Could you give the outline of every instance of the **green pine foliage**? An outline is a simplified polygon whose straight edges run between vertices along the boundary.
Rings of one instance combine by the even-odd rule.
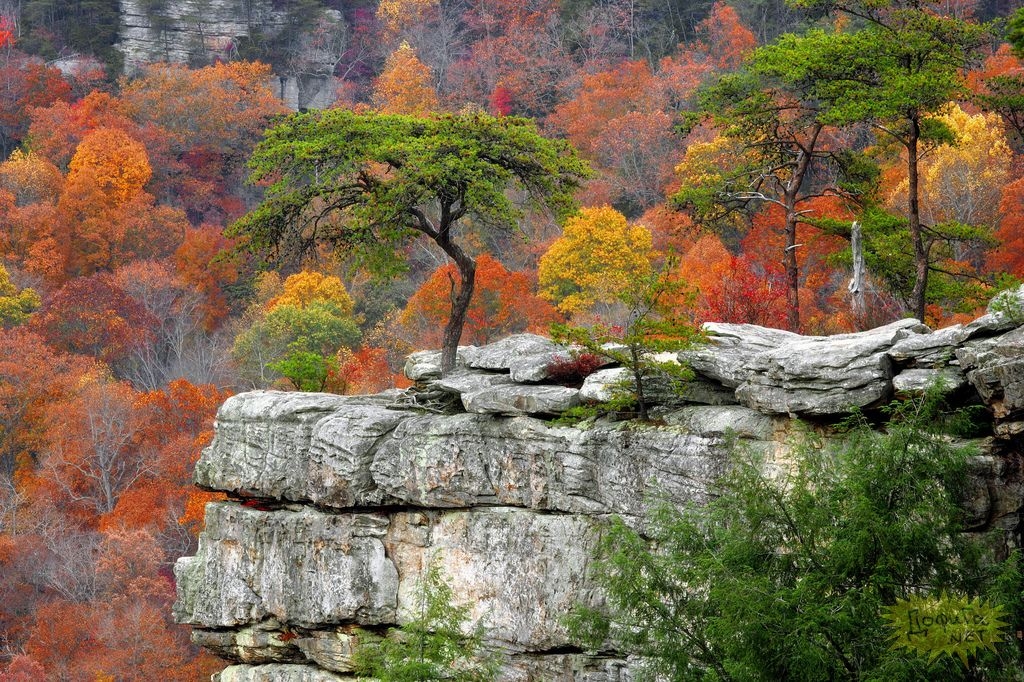
[[[602,540],[597,572],[608,594],[606,611],[579,609],[571,620],[574,630],[594,647],[613,646],[645,656],[651,678],[711,682],[747,680],[1024,680],[1022,649],[1013,636],[1024,621],[1019,551],[1003,562],[991,562],[991,549],[980,539],[963,532],[964,515],[959,505],[971,450],[953,442],[935,426],[942,421],[933,401],[898,405],[884,433],[874,431],[861,419],[854,420],[844,438],[826,447],[809,431],[798,448],[794,465],[772,475],[763,456],[739,446],[729,472],[720,481],[720,496],[704,509],[678,509],[663,503],[654,510],[646,539],[620,521],[612,522]],[[1006,609],[1009,639],[993,651],[983,650],[964,667],[958,658],[945,656],[929,659],[892,647],[882,609],[912,595],[978,595]]]
[[[498,657],[483,650],[480,629],[467,634],[463,630],[469,616],[469,605],[455,606],[452,587],[437,564],[433,562],[421,579],[416,618],[382,638],[365,631],[360,633],[360,640],[354,662],[356,673],[361,676],[374,678],[382,682],[421,682],[431,680],[445,680],[455,682],[488,682],[496,678],[500,662]]]

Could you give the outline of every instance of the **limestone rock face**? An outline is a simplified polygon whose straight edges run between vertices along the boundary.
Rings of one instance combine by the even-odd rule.
[[[758,410],[770,413],[825,415],[848,413],[851,408],[868,406],[888,399],[892,394],[892,361],[886,353],[895,343],[909,334],[928,330],[914,320],[905,320],[868,332],[827,337],[813,337],[789,343],[757,354],[746,365],[750,373],[737,390],[737,396],[741,403]]]
[[[273,0],[176,0],[155,6],[142,0],[121,0],[119,38],[116,48],[123,55],[125,72],[132,75],[148,64],[161,62],[185,64],[227,61],[233,58],[238,41],[259,33],[273,37],[289,27],[284,13]],[[307,63],[303,72],[276,75],[268,85],[289,109],[326,108],[335,101],[334,57],[311,49],[305,55]],[[327,21],[340,22],[344,20],[338,11],[326,10]]]
[[[371,624],[394,622],[398,577],[393,563],[385,556],[383,539],[388,529],[387,519],[371,514],[348,515],[326,514],[311,509],[264,511],[232,503],[212,503],[207,507],[204,539],[195,556],[180,560],[175,567],[178,583],[183,586],[174,610],[177,621],[207,627],[230,627],[257,623],[269,618],[303,627],[347,621]]]
[[[258,666],[246,665],[232,665],[214,677],[214,682],[340,682],[345,679],[352,679],[333,674],[314,665],[271,664]]]
[[[1002,529],[1009,545],[1019,541],[1024,493],[1018,434],[1024,431],[1024,328],[1009,327],[998,309],[976,324],[933,332],[911,319],[857,334],[813,338],[746,325],[708,325],[709,344],[679,353],[697,377],[678,392],[667,382],[651,384],[651,422],[618,421],[612,415],[568,425],[550,419],[570,405],[611,398],[627,372],[619,366],[598,370],[579,388],[554,385],[546,371],[553,358],[571,358],[574,351],[533,335],[519,335],[482,348],[461,347],[457,372],[441,379],[438,353],[414,353],[405,368],[417,385],[408,391],[353,397],[271,392],[244,393],[226,400],[218,415],[214,439],[195,468],[199,486],[228,493],[230,500],[210,504],[196,555],[178,560],[176,619],[192,626],[194,641],[233,663],[219,675],[220,682],[324,682],[350,679],[359,625],[384,630],[411,620],[426,567],[436,564],[455,587],[456,602],[470,606],[471,626],[482,628],[485,647],[503,652],[502,681],[632,682],[637,662],[626,652],[595,654],[584,652],[566,631],[563,616],[576,604],[599,604],[604,599],[587,574],[602,523],[612,514],[641,529],[653,499],[697,506],[709,500],[735,441],[764,455],[769,468],[784,468],[805,415],[823,435],[854,406],[869,411],[896,396],[925,392],[940,378],[948,395],[992,420],[992,434],[976,443],[966,508],[971,530]]]
[[[1024,432],[1024,327],[1019,327],[1001,336],[969,341],[956,350],[956,356],[966,373],[969,380],[985,403],[991,407],[995,421],[996,434],[1010,436]]]

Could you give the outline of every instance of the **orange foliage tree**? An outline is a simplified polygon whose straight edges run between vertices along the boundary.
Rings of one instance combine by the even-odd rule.
[[[34,108],[47,106],[57,101],[70,99],[71,88],[58,69],[46,65],[36,58],[31,58],[7,47],[0,51],[0,151],[5,156],[26,136],[30,122],[30,111]]]
[[[90,356],[112,365],[125,361],[134,349],[149,338],[157,321],[146,310],[117,285],[110,275],[103,274],[73,279],[62,287],[50,298],[45,307],[32,321],[32,328],[39,331],[53,347],[67,352]]]
[[[90,359],[57,351],[47,345],[42,337],[23,328],[0,330],[0,433],[4,434],[0,442],[0,475],[9,481],[17,467],[28,471],[40,456],[44,446],[47,414],[52,410],[52,405],[69,397],[79,382],[96,371],[95,363]]]
[[[237,281],[239,275],[237,265],[229,258],[220,256],[234,245],[224,234],[221,229],[213,225],[204,224],[194,228],[187,228],[183,240],[172,257],[178,276],[190,284],[203,295],[202,312],[206,326],[211,329],[224,319],[229,311],[225,292],[226,288]]]
[[[109,128],[98,128],[85,136],[79,144],[69,164],[68,184],[80,183],[83,175],[90,174],[89,181],[95,185],[101,197],[108,206],[115,206],[125,203],[140,193],[151,178],[152,171],[145,147],[122,130]]]
[[[86,383],[73,394],[54,407],[53,421],[48,427],[46,454],[44,460],[45,474],[82,513],[91,516],[100,516],[113,511],[121,495],[152,469],[153,464],[137,446],[137,438],[143,426],[141,415],[134,409],[137,393],[127,384],[98,379]]]
[[[508,271],[499,261],[489,254],[482,254],[477,261],[476,284],[468,311],[462,339],[467,343],[478,345],[489,343],[509,334],[526,331],[537,332],[545,331],[552,323],[561,318],[551,305],[530,293],[535,286],[526,273]],[[440,348],[444,323],[450,313],[453,282],[457,280],[457,272],[454,264],[446,264],[436,270],[409,300],[399,320],[410,346],[417,348]]]
[[[375,82],[372,97],[372,103],[377,110],[385,114],[403,114],[423,116],[438,109],[438,98],[432,83],[431,69],[420,61],[412,47],[404,41],[388,59],[382,72]]]
[[[769,269],[752,261],[749,257],[734,255],[727,250],[716,235],[706,233],[680,258],[679,271],[684,280],[696,288],[699,293],[693,313],[696,322],[712,321],[755,324],[772,327],[781,327],[786,321],[786,286],[781,268]]]
[[[1003,187],[999,207],[1001,218],[994,235],[1000,242],[989,255],[987,266],[989,272],[1006,271],[1024,280],[1024,178],[1017,178]]]

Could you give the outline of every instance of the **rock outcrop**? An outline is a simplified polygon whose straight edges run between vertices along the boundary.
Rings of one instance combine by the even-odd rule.
[[[357,397],[256,391],[229,398],[218,414],[215,439],[196,466],[196,481],[203,488],[228,492],[229,500],[211,504],[196,555],[178,560],[176,618],[193,627],[194,640],[232,663],[220,676],[220,682],[318,682],[347,679],[358,626],[386,627],[407,621],[424,568],[435,562],[455,586],[458,602],[470,605],[471,621],[484,627],[486,645],[505,654],[503,679],[613,682],[631,679],[629,656],[589,656],[570,638],[562,617],[577,603],[596,603],[602,598],[586,573],[603,520],[613,513],[640,527],[655,496],[681,504],[706,502],[736,437],[783,467],[798,419],[806,418],[824,434],[853,408],[870,411],[897,396],[918,393],[937,381],[959,403],[984,407],[991,416],[992,435],[979,441],[979,455],[972,460],[974,495],[968,509],[972,530],[1001,529],[1008,545],[1020,545],[1024,481],[1020,468],[1020,435],[1024,428],[1024,329],[997,312],[969,325],[935,331],[910,320],[867,332],[829,337],[809,337],[744,325],[708,325],[708,344],[679,356],[697,372],[690,389],[656,407],[652,423],[602,418],[567,427],[550,417],[608,387],[609,367],[586,389],[550,384],[547,367],[570,352],[538,336],[520,335],[486,347],[460,349],[458,372],[441,380],[438,353],[414,353],[405,370],[417,383],[415,390]]]
[[[272,0],[179,0],[161,2],[145,2],[141,0],[121,0],[119,39],[116,47],[123,57],[125,73],[135,74],[148,64],[162,62],[185,64],[206,64],[219,60],[228,61],[237,57],[239,43],[258,34],[263,38],[271,38],[290,30],[284,10],[276,8]],[[336,83],[332,73],[336,57],[307,47],[305,52],[306,62],[302,69],[276,74],[268,85],[283,103],[292,110],[328,108],[336,99]],[[329,21],[344,23],[340,13],[333,10],[324,10]]]

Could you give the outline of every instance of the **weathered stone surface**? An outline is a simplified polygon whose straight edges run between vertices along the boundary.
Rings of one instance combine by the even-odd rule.
[[[387,519],[373,514],[348,515],[326,514],[306,508],[299,511],[263,511],[228,502],[208,504],[205,527],[196,556],[179,559],[174,568],[179,588],[174,610],[177,621],[207,628],[246,626],[271,618],[303,627],[348,621],[370,624],[394,622],[398,581],[394,565],[385,555],[382,539],[387,529]]]
[[[413,381],[420,381],[432,379],[439,379],[441,375],[441,351],[418,351],[407,356],[404,371],[405,376]],[[468,347],[460,345],[456,354],[456,367],[465,367],[464,355]]]
[[[707,438],[719,438],[731,435],[742,438],[766,441],[772,440],[776,428],[775,424],[776,420],[769,416],[746,407],[738,406],[695,406],[674,409],[663,414],[662,419],[668,424],[678,427],[691,434]]]
[[[232,665],[213,677],[213,682],[343,682],[353,678],[336,675],[312,665],[278,664],[267,665]]]
[[[192,634],[192,642],[225,659],[243,663],[290,662],[301,662],[305,660],[295,642],[282,639],[283,631],[281,623],[273,618],[236,629],[220,630],[213,630],[194,628]]]
[[[956,367],[946,367],[944,368],[908,369],[903,371],[894,377],[892,381],[894,390],[897,395],[923,395],[928,389],[941,386],[943,393],[951,393],[959,390],[968,384],[963,371]]]
[[[483,347],[468,347],[464,354],[466,364],[469,368],[508,372],[514,381],[525,383],[542,381],[548,377],[548,364],[557,359],[568,359],[570,355],[568,349],[544,337],[532,334],[516,334]]]
[[[927,327],[908,318],[871,331],[827,337],[809,337],[755,354],[744,364],[750,374],[736,390],[737,397],[742,404],[770,414],[797,414],[826,415],[847,413],[851,408],[868,406],[888,399],[892,394],[892,362],[887,353],[894,343],[911,334],[927,332]]]
[[[969,460],[970,477],[964,506],[969,515],[965,523],[968,528],[1009,530],[1016,529],[1019,533],[1019,525],[1024,508],[1024,477],[1018,457],[1001,456],[997,439],[986,439],[977,443],[978,454]]]
[[[997,337],[969,341],[956,350],[956,356],[970,381],[986,405],[993,410],[996,434],[1008,437],[1024,432],[1024,326]]]
[[[573,654],[551,654],[547,655],[513,654],[508,657],[500,678],[500,682],[630,682],[634,679],[633,668],[636,662],[619,658]]]
[[[239,493],[255,491],[262,497],[311,502],[334,506],[350,506],[359,500],[363,503],[380,501],[372,495],[374,487],[367,474],[374,444],[411,413],[348,398],[318,394],[262,392],[238,394],[225,402],[218,414],[214,442],[204,452],[195,470],[195,480],[200,486]]]
[[[374,480],[387,497],[407,504],[436,508],[455,508],[488,505],[501,505],[571,513],[642,515],[653,480],[680,501],[701,501],[705,488],[719,471],[726,456],[721,438],[705,438],[674,427],[650,427],[639,434],[625,424],[599,424],[585,430],[568,427],[552,427],[532,418],[496,419],[488,416],[456,415],[441,418],[433,415],[406,420],[382,443],[372,466]]]
[[[455,601],[470,606],[470,623],[483,622],[488,642],[499,642],[519,651],[543,651],[570,643],[563,619],[576,603],[589,600],[593,590],[585,577],[597,536],[597,523],[582,516],[542,514],[533,511],[501,508],[443,512],[430,519],[417,514],[395,515],[386,540],[402,577],[399,593],[399,621],[412,619],[418,600],[418,580],[424,567],[434,562],[458,588]]]
[[[577,654],[556,654],[542,655],[511,653],[505,652],[504,657],[505,664],[498,678],[498,682],[632,682],[633,678],[631,661],[607,657],[596,657]],[[311,665],[287,664],[267,664],[263,665],[232,665],[214,677],[214,682],[334,682],[349,681],[355,678],[344,675],[338,675]]]
[[[956,325],[929,333],[913,334],[897,341],[888,352],[889,356],[900,365],[911,365],[917,368],[930,368],[943,367],[956,358],[954,352],[957,346],[964,341],[965,334],[962,325]]]
[[[598,369],[586,377],[582,386],[579,391],[580,399],[587,402],[608,402],[622,391],[624,386],[629,386],[633,383],[628,369],[621,367]]]
[[[759,353],[777,348],[785,344],[798,342],[807,338],[791,332],[745,324],[707,323],[702,327],[708,338],[708,345],[680,353],[680,361],[689,366],[697,373],[730,388],[735,388],[746,381],[750,374],[747,364]]]
[[[315,631],[293,640],[296,646],[308,660],[313,662],[321,667],[334,672],[353,672],[353,657],[358,647],[358,638],[350,632],[328,631]]]
[[[712,404],[728,404],[736,402],[733,391],[716,384],[700,379],[684,381],[665,374],[653,373],[644,380],[644,397],[649,404],[676,405],[690,402]],[[613,367],[598,370],[587,376],[580,390],[580,399],[585,402],[606,402],[623,393],[629,395],[634,391],[635,380],[632,374],[627,368]]]
[[[235,396],[221,408],[214,441],[197,464],[197,481],[248,499],[212,504],[196,556],[178,561],[176,618],[195,625],[194,640],[237,663],[222,674],[222,680],[308,682],[349,679],[356,625],[391,627],[409,619],[422,573],[435,560],[483,630],[486,645],[509,654],[500,679],[510,682],[630,682],[639,669],[637,660],[580,652],[565,630],[561,616],[576,602],[599,603],[601,596],[586,574],[599,524],[612,513],[641,529],[654,497],[682,504],[706,502],[729,459],[728,443],[737,438],[764,455],[769,475],[792,467],[792,443],[807,431],[791,414],[843,417],[850,405],[870,407],[892,395],[917,392],[939,375],[972,405],[979,397],[994,416],[996,437],[978,441],[969,479],[968,523],[974,531],[1000,530],[1008,548],[1019,542],[1024,485],[1014,434],[1024,433],[1024,328],[999,331],[995,322],[931,332],[910,319],[868,332],[830,337],[809,337],[744,325],[709,325],[710,346],[680,355],[693,364],[702,399],[745,404],[694,405],[694,392],[648,390],[654,422],[590,420],[578,426],[555,425],[534,417],[465,411],[443,414],[421,408],[408,396],[335,397],[263,392]],[[522,396],[577,393],[514,369],[550,352],[549,342],[530,337],[490,348],[462,348],[460,370],[440,380],[437,354],[420,354],[408,363],[421,395],[459,395],[470,409],[479,395],[500,391],[518,412]],[[611,367],[593,374],[580,393],[593,401],[623,369]],[[828,419],[817,419],[813,433],[828,437]]]
[[[515,384],[504,386],[493,386],[469,393],[463,393],[461,397],[463,405],[467,412],[506,415],[552,415],[559,414],[579,404],[579,390],[560,386],[540,386]]]
[[[457,394],[473,393],[497,386],[506,386],[514,383],[511,377],[506,374],[500,374],[465,372],[456,373],[444,378],[440,378],[429,382],[429,386],[447,392]]]

